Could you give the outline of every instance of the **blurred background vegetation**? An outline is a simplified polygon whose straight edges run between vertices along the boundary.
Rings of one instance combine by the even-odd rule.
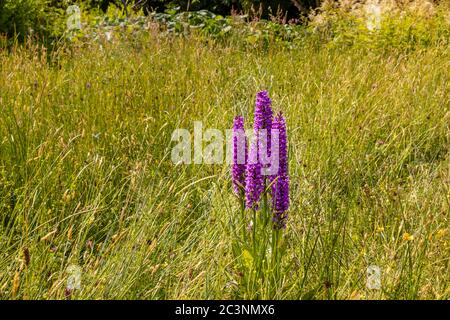
[[[450,36],[450,0],[444,0],[265,0],[86,0],[1,0],[0,5],[0,47],[15,42],[22,42],[30,36],[52,46],[63,40],[82,38],[97,38],[106,32],[108,39],[115,26],[132,32],[147,31],[157,25],[160,31],[184,36],[195,33],[222,41],[233,38],[237,41],[252,45],[266,45],[272,41],[286,43],[290,48],[304,41],[306,35],[313,35],[318,42],[333,45],[369,45],[377,47],[421,47],[443,42],[447,43]],[[67,37],[66,21],[68,17],[67,8],[74,3],[81,8],[82,31]],[[380,24],[368,26],[369,21]],[[377,11],[380,17],[376,19]]]
[[[281,14],[295,17],[300,14],[299,7],[306,13],[308,8],[316,8],[321,0],[284,0],[278,1],[270,0],[266,1],[254,0],[178,0],[174,1],[158,0],[90,0],[84,1],[76,0],[3,0],[0,3],[0,33],[6,34],[10,36],[16,35],[21,39],[34,32],[43,37],[55,37],[61,34],[64,26],[61,22],[65,15],[65,10],[69,5],[76,4],[84,9],[96,14],[106,13],[110,7],[119,7],[127,16],[141,12],[146,15],[152,12],[163,12],[174,8],[178,11],[190,11],[207,10],[222,15],[230,15],[231,11],[240,12],[252,12],[266,18],[270,15]]]

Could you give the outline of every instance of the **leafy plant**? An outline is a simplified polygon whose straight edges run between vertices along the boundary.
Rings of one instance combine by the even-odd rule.
[[[5,0],[0,2],[0,33],[3,33],[10,37],[15,36],[22,40],[28,35],[36,34],[47,39],[56,37],[62,34],[64,17],[65,12],[62,9],[55,6],[50,6],[50,0]]]

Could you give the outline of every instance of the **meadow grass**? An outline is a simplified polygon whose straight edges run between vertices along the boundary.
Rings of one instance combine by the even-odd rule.
[[[121,40],[64,47],[50,54],[33,43],[0,51],[0,299],[64,299],[69,265],[79,265],[82,270],[82,286],[70,296],[77,299],[221,299],[244,298],[307,299],[449,299],[449,107],[449,47],[445,45],[410,51],[373,51],[362,48],[331,48],[311,43],[290,51],[274,45],[264,50],[248,49],[191,39],[165,38],[150,35],[137,41]],[[234,223],[239,215],[239,202],[232,193],[228,165],[175,165],[170,160],[172,131],[177,128],[193,129],[193,121],[202,121],[205,128],[230,129],[235,114],[242,114],[251,128],[255,93],[266,88],[273,99],[275,112],[283,109],[288,125],[291,184],[291,205],[284,240],[287,246],[281,283],[274,293],[258,287],[253,294],[240,289],[240,275],[232,253]],[[372,264],[381,267],[383,285],[379,291],[366,288],[366,268]]]

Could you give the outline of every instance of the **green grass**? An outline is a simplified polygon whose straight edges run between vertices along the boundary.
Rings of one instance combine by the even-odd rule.
[[[68,265],[82,267],[82,288],[73,292],[72,299],[216,299],[249,298],[303,299],[449,299],[449,144],[448,129],[450,98],[448,45],[432,46],[422,50],[381,52],[360,48],[334,49],[307,43],[299,49],[287,50],[274,45],[263,51],[209,43],[193,38],[186,40],[148,36],[137,41],[116,40],[111,43],[79,45],[46,55],[32,44],[0,52],[0,299],[64,299]],[[268,88],[276,110],[284,110],[288,124],[291,183],[291,205],[284,240],[287,244],[282,281],[274,294],[264,295],[264,288],[249,296],[239,289],[240,277],[232,251],[234,217],[240,214],[238,200],[232,195],[228,165],[174,165],[170,159],[172,130],[179,128],[193,129],[193,121],[203,121],[204,128],[230,129],[234,115],[243,113],[250,128],[256,91]],[[377,264],[382,270],[382,290],[366,289],[366,268]]]

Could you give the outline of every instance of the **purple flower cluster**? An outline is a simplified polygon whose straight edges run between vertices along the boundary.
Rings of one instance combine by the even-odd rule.
[[[289,207],[289,180],[288,169],[287,146],[287,136],[285,120],[281,112],[274,119],[272,128],[277,131],[278,129],[279,139],[278,151],[279,161],[278,171],[276,175],[271,177],[272,184],[271,188],[272,196],[272,204],[274,216],[273,219],[275,228],[285,228],[285,222],[287,218],[286,212]]]
[[[239,195],[244,191],[245,181],[245,172],[248,154],[247,156],[248,149],[247,146],[247,142],[244,129],[244,120],[242,116],[238,116],[234,118],[233,129],[233,154],[232,175],[233,189],[236,194]]]
[[[271,106],[271,100],[268,95],[267,91],[262,91],[257,94],[254,117],[254,132],[255,138],[251,145],[249,157],[246,169],[245,194],[246,198],[246,207],[254,209],[258,209],[261,196],[265,188],[265,180],[262,174],[262,168],[265,167],[268,162],[268,156],[270,156],[270,135],[271,131],[273,114]]]
[[[248,161],[245,172],[245,199],[246,207],[257,210],[260,199],[265,187],[264,178],[262,174],[262,166],[258,158],[258,143],[252,143],[250,150]]]
[[[268,95],[267,91],[262,91],[257,93],[255,106],[254,121],[254,132],[256,139],[258,143],[258,151],[260,150],[263,152],[258,152],[258,155],[265,158],[259,160],[264,164],[268,164],[268,158],[271,154],[271,133],[273,113],[271,106],[272,102]]]
[[[267,91],[262,91],[257,94],[254,118],[254,131],[255,139],[251,144],[249,153],[247,156],[247,144],[245,144],[245,164],[240,163],[238,160],[240,141],[236,138],[237,132],[243,131],[244,125],[244,119],[240,116],[236,117],[234,121],[233,132],[233,150],[234,152],[232,170],[232,180],[235,193],[240,194],[241,187],[244,187],[245,195],[245,203],[247,208],[258,210],[261,197],[266,187],[266,183],[271,182],[271,193],[274,228],[284,228],[287,217],[286,212],[289,206],[289,183],[287,149],[287,136],[285,120],[280,112],[274,119],[271,104],[271,100],[268,95]],[[263,169],[270,166],[269,158],[272,162],[274,159],[278,160],[277,172],[271,174],[271,176],[266,180],[263,174]],[[276,130],[278,137],[278,144],[271,146],[272,133]]]

